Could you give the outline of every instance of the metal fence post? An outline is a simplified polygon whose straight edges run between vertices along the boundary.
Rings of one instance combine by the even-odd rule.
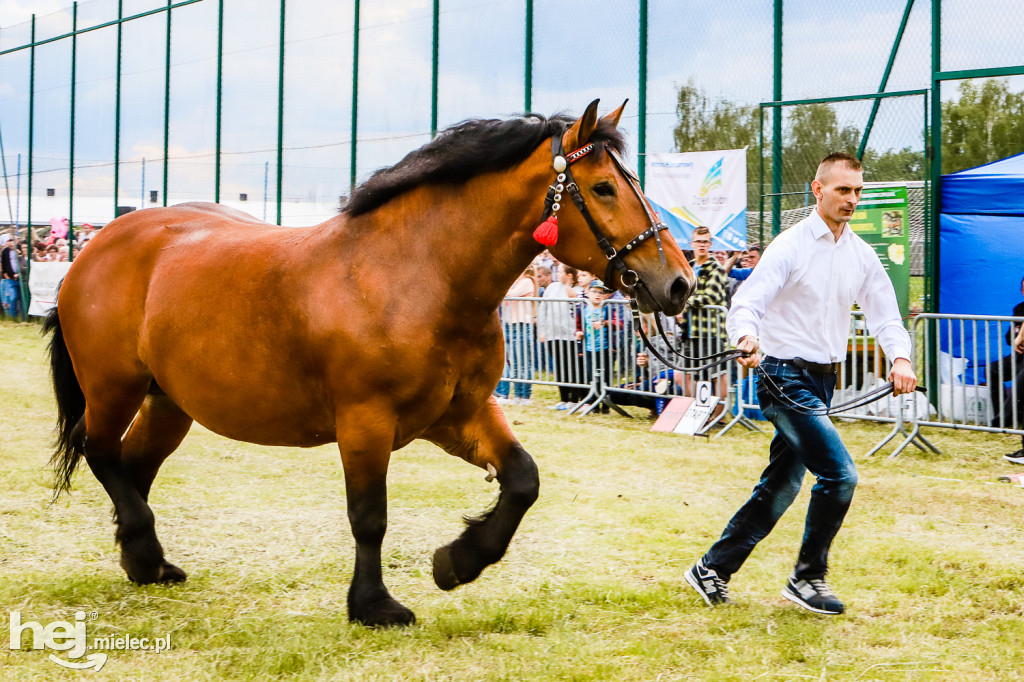
[[[886,65],[878,90],[879,94],[884,92],[904,34],[914,2],[914,0],[907,0],[903,16]],[[867,122],[862,137],[857,153],[857,158],[862,159],[881,103],[881,99],[875,99]]]
[[[779,195],[782,190],[782,110],[778,105],[772,108],[773,115],[772,152],[772,232],[773,238],[781,232],[781,199]],[[783,36],[783,0],[774,0],[774,42],[773,101],[780,102],[783,98],[782,81],[783,73],[782,66]]]
[[[278,82],[277,159],[276,157],[277,166],[276,189],[277,207],[276,222],[279,226],[282,222],[283,196],[283,145],[284,123],[284,85],[285,63],[285,43],[286,0],[281,0],[280,5],[279,67]]]
[[[123,37],[123,0],[118,0],[118,13],[116,57],[115,94],[114,151],[114,159],[113,196],[114,202],[112,215],[116,218],[118,214],[120,173],[119,175],[120,155],[121,109],[122,59]]]
[[[223,63],[224,41],[224,0],[218,0],[217,72],[216,83],[215,159],[214,201],[218,204],[221,200],[222,147],[222,129]]]
[[[645,184],[646,156],[646,128],[647,106],[648,30],[648,0],[640,0],[639,7],[639,80],[638,107],[639,111],[638,128],[638,156],[637,165],[639,182],[643,190]]]
[[[28,250],[27,249],[29,274],[30,276],[33,261],[32,254],[34,243],[34,234],[32,230],[32,211],[34,124],[35,76],[35,55],[36,15],[32,13],[31,24],[31,34],[29,89],[28,136],[27,175],[27,216]],[[26,317],[28,310],[26,306]]]
[[[439,22],[440,0],[433,0],[432,50],[432,71],[431,94],[431,139],[437,136],[438,122],[438,88],[439,66]]]
[[[532,109],[532,82],[533,60],[533,22],[534,24],[533,0],[525,0],[525,8],[526,12],[525,23],[524,72],[524,111],[529,113]]]
[[[173,0],[167,0],[166,19],[165,62],[165,92],[164,107],[163,172],[162,205],[167,206],[167,196],[169,184],[168,180],[169,150],[169,128],[170,94],[171,48],[171,39],[172,17],[170,6]]]
[[[76,71],[77,49],[77,13],[78,5],[77,1],[73,3],[72,22],[70,92],[70,104],[69,119],[70,123],[69,146],[69,189],[68,230],[66,235],[68,243],[68,261],[74,261],[74,233],[73,224],[74,190],[75,143],[76,99]]]
[[[353,49],[352,87],[350,153],[350,196],[356,185],[356,178],[358,114],[359,37],[360,29],[360,0],[354,0]]]

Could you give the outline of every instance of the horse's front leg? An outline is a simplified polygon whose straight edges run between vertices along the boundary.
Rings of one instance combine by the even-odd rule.
[[[468,520],[466,529],[455,541],[436,550],[433,559],[433,577],[440,589],[449,590],[476,579],[484,568],[502,559],[523,516],[538,497],[539,485],[538,471],[533,459],[512,435],[501,409],[492,397],[470,420],[460,424],[443,428],[432,434],[430,439],[450,453],[486,470],[498,479],[500,486],[499,498],[494,507],[479,518]]]
[[[391,597],[383,582],[381,568],[381,548],[387,525],[387,492],[386,477],[394,435],[394,421],[382,419],[378,410],[371,414],[361,410],[350,412],[338,419],[337,437],[345,474],[348,517],[356,544],[356,554],[354,572],[348,595],[348,620],[371,626],[407,625],[416,622],[413,612]]]

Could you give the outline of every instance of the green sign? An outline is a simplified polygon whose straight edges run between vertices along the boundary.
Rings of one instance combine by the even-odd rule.
[[[864,188],[858,207],[851,220],[850,228],[873,247],[893,283],[902,317],[908,316],[909,300],[910,256],[909,235],[909,216],[906,186],[901,186]]]

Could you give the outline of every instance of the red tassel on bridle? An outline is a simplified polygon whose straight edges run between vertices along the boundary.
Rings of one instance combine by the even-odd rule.
[[[533,234],[535,240],[544,245],[549,247],[555,245],[558,239],[558,227],[557,216],[553,215],[548,218],[536,228]]]

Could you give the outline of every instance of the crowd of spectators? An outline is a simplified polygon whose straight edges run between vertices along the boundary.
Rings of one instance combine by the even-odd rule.
[[[624,296],[591,273],[574,269],[559,262],[546,250],[513,282],[506,299],[536,298],[536,301],[506,300],[499,309],[505,337],[505,369],[494,396],[500,404],[532,404],[532,387],[529,382],[542,373],[559,386],[559,400],[549,408],[570,411],[586,397],[595,372],[601,372],[603,383],[612,388],[664,393],[675,383],[677,394],[691,388],[684,373],[675,373],[649,357],[633,327],[633,321]],[[759,260],[760,250],[756,244],[741,252],[711,251],[711,236],[707,228],[697,228],[688,255],[697,279],[697,286],[682,314],[662,321],[674,350],[694,356],[706,355],[725,347],[724,320],[704,309],[710,306],[727,307],[732,292],[747,278]],[[646,406],[656,412],[658,400],[616,393],[616,403]],[[645,332],[657,344],[662,344],[651,316],[644,316]],[[719,391],[726,390],[723,374],[706,374],[696,378],[714,380]]]
[[[29,270],[29,261],[34,262],[69,262],[75,254],[86,246],[96,233],[96,228],[87,222],[71,230],[67,219],[53,218],[49,227],[26,229],[6,228],[0,231],[0,267],[2,271],[0,282],[0,317],[27,319],[24,302],[27,298],[27,284],[26,277]]]
[[[72,250],[76,253],[85,247],[92,238],[96,232],[96,228],[87,222],[71,230],[66,219],[52,219],[50,228],[34,229],[32,255],[33,262],[66,262],[72,259]]]

